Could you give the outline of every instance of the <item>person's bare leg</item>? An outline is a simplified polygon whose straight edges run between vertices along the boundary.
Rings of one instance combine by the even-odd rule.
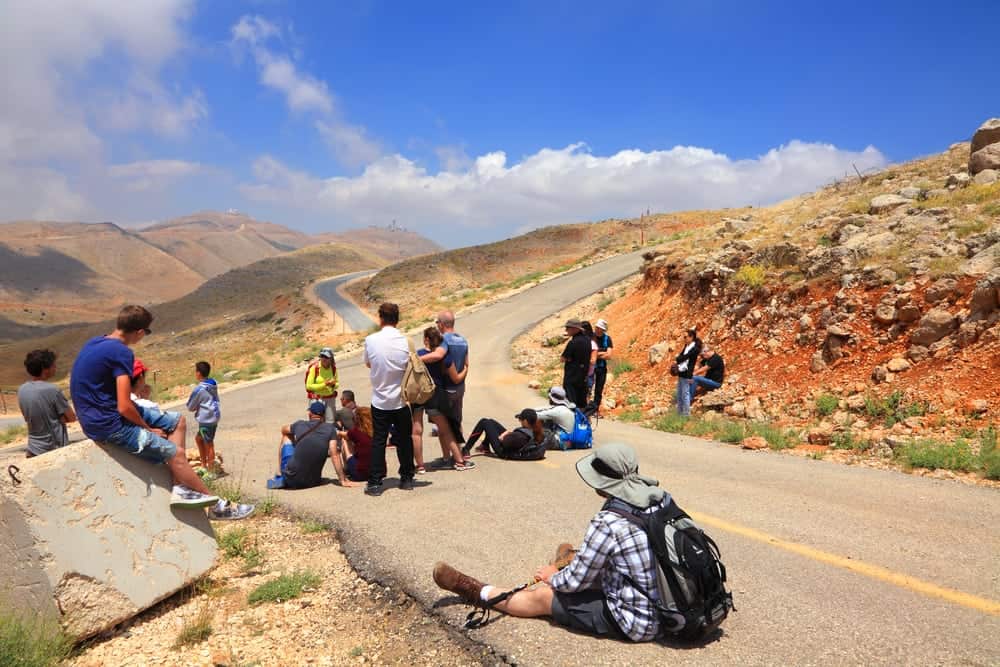
[[[506,600],[495,605],[494,609],[515,617],[530,618],[545,616],[550,616],[552,612],[552,603],[554,596],[554,591],[548,584],[541,582],[533,588],[523,590],[516,593]],[[492,597],[504,591],[495,587],[489,587],[488,595]]]
[[[199,453],[199,459],[202,467],[208,469],[209,462],[206,457],[206,448],[204,440],[199,429],[196,433],[195,440]]]
[[[443,415],[439,415],[431,419],[438,428],[438,435],[445,457],[451,456],[454,463],[460,463],[464,462],[464,457],[459,446],[458,447],[448,421]]]
[[[413,410],[412,433],[411,433],[413,443],[415,463],[418,469],[424,466],[422,432],[423,434],[423,415],[424,411],[420,409]]]
[[[344,487],[353,487],[358,484],[348,479],[345,470],[345,466],[341,453],[337,451],[338,447],[336,443],[330,443],[329,456],[334,466],[340,485]]]
[[[185,442],[186,438],[186,418],[182,415],[174,431],[168,435],[167,439],[175,445],[176,449],[175,456],[166,463],[172,475],[174,484],[180,484],[200,493],[211,495],[210,491],[188,462],[186,454]]]

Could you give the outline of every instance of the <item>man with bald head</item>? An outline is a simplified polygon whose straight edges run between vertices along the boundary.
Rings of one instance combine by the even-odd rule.
[[[468,363],[469,357],[469,345],[467,340],[454,330],[455,317],[452,311],[444,310],[437,315],[436,324],[443,336],[443,342],[439,347],[420,358],[427,364],[443,360],[445,368],[454,363],[456,372],[461,373]],[[446,377],[446,389],[453,415],[456,421],[461,425],[465,388],[465,379],[455,385]]]

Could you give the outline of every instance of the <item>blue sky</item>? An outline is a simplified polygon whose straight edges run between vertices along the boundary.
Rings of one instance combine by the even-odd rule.
[[[309,232],[396,221],[450,246],[496,239],[548,224],[634,215],[648,207],[661,210],[769,203],[820,186],[857,165],[870,168],[942,150],[1000,112],[996,65],[1000,58],[1000,2],[855,2],[702,2],[320,3],[91,0],[87,3],[11,1],[0,7],[0,72],[9,101],[0,111],[0,217],[145,222],[207,209],[234,208]]]

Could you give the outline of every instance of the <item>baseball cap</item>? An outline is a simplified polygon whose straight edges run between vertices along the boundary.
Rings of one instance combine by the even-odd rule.
[[[332,359],[334,358],[334,354],[332,349],[328,347],[324,347],[319,351],[319,356],[327,358]]]
[[[147,366],[142,362],[142,360],[137,357],[134,360],[133,368],[131,376],[133,380],[149,370]]]
[[[309,407],[309,412],[316,415],[325,415],[327,408],[326,404],[322,401],[313,401]]]
[[[526,408],[515,415],[515,419],[528,421],[530,423],[534,424],[537,420],[537,413],[534,409]]]
[[[598,319],[595,324],[595,328],[598,328],[604,331],[608,331],[608,325],[606,319]]]

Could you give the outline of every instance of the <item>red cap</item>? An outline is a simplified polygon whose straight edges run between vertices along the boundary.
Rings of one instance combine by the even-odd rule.
[[[140,359],[136,357],[134,360],[132,375],[132,379],[136,378],[149,370]]]

